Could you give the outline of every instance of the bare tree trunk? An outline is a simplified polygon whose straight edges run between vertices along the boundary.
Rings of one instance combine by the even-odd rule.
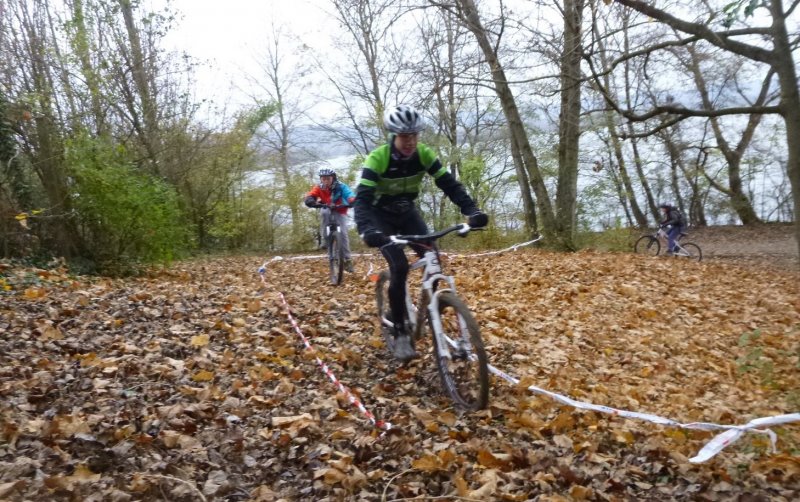
[[[86,27],[83,0],[72,0],[72,11],[74,27],[74,33],[72,43],[73,48],[80,61],[82,73],[90,95],[91,104],[91,108],[94,124],[94,132],[100,136],[104,135],[107,131],[99,87],[100,83],[100,79],[91,62],[90,55],[91,50]]]
[[[773,51],[774,57],[773,67],[778,75],[781,91],[781,111],[785,121],[788,151],[787,172],[792,187],[795,227],[795,237],[800,252],[800,92],[798,88],[798,79],[792,53],[792,48],[786,26],[785,17],[781,0],[772,0],[769,4],[773,20],[772,28],[775,35],[773,39],[774,47]]]
[[[538,161],[531,147],[514,97],[502,66],[486,31],[482,24],[473,0],[456,0],[456,4],[461,12],[461,17],[470,31],[474,34],[492,73],[494,88],[500,100],[512,138],[512,150],[517,150],[536,197],[536,201],[542,222],[542,233],[547,237],[551,238],[556,237],[557,229],[555,217],[542,174],[538,166]],[[528,219],[532,220],[537,217],[529,214]]]
[[[126,28],[131,58],[131,71],[141,105],[144,129],[141,140],[148,156],[152,173],[158,175],[159,171],[158,160],[158,136],[157,109],[154,94],[155,89],[151,84],[150,76],[145,65],[144,54],[138,30],[135,24],[131,0],[118,0]]]
[[[627,171],[625,158],[623,152],[619,133],[615,123],[615,116],[612,110],[608,110],[605,114],[606,125],[610,135],[613,149],[619,169],[621,181],[624,187],[624,194],[630,204],[630,208],[638,226],[642,228],[647,227],[647,220],[646,216],[642,211],[636,199],[636,195],[629,175]],[[601,62],[605,68],[608,66],[608,60],[604,44],[599,39],[598,43]],[[606,87],[610,92],[612,88],[609,73],[604,76],[604,82]],[[626,99],[630,101],[628,90],[628,73],[626,70]],[[629,209],[626,207],[626,214]],[[644,178],[643,175],[640,180]]]
[[[35,118],[35,135],[30,138],[29,153],[34,160],[33,165],[47,195],[50,211],[63,217],[51,221],[50,230],[53,236],[53,248],[60,256],[71,257],[77,255],[79,251],[78,233],[71,217],[71,207],[66,176],[63,164],[63,150],[53,115],[53,106],[51,98],[53,91],[53,84],[47,72],[47,48],[43,39],[44,31],[40,26],[36,26],[36,20],[28,18],[23,20],[24,26],[27,30],[28,51],[31,89],[28,90],[38,99],[39,111]]]
[[[699,152],[694,161],[694,168],[692,177],[687,175],[687,179],[692,186],[693,192],[693,196],[690,205],[690,210],[689,217],[690,221],[693,226],[703,227],[707,225],[705,214],[704,203],[707,198],[709,190],[708,188],[701,190],[699,181],[701,173],[705,174],[705,163],[707,156],[705,151]]]
[[[647,227],[647,217],[642,211],[636,199],[636,194],[633,187],[632,182],[627,170],[625,157],[622,150],[622,146],[614,120],[614,115],[610,112],[606,112],[606,117],[607,127],[611,136],[612,146],[619,171],[620,179],[622,186],[622,194],[630,205],[630,209],[637,226],[643,228]]]
[[[786,27],[786,15],[782,0],[770,0],[765,3],[771,14],[771,26],[757,30],[759,37],[768,39],[772,45],[771,49],[749,44],[736,37],[715,32],[706,24],[685,21],[657,7],[653,3],[640,0],[615,0],[620,4],[628,7],[666,24],[679,31],[707,41],[713,45],[769,66],[778,75],[781,97],[778,109],[785,122],[788,154],[786,171],[792,188],[792,196],[794,208],[795,232],[798,249],[800,251],[800,139],[800,93],[793,53],[793,46]],[[798,7],[795,1],[791,8]],[[738,30],[741,35],[747,30]],[[688,110],[681,113],[688,114]]]
[[[359,51],[364,58],[369,76],[369,80],[363,83],[366,92],[363,97],[367,99],[372,108],[376,122],[383,129],[382,115],[385,108],[384,97],[381,91],[380,77],[378,64],[379,58],[379,41],[385,34],[385,30],[378,29],[373,25],[387,9],[394,8],[391,2],[384,0],[379,1],[369,0],[332,0],[335,7],[339,13],[339,19],[351,34],[358,47]]]
[[[751,114],[740,141],[736,148],[732,150],[723,133],[719,117],[710,117],[710,122],[719,148],[728,163],[728,170],[729,188],[720,190],[729,197],[734,210],[744,225],[760,222],[751,202],[743,190],[743,183],[741,177],[741,159],[753,136],[756,128],[760,122],[762,115],[758,114]],[[697,52],[693,46],[686,46],[691,59],[688,65],[700,94],[704,108],[709,110],[713,109],[706,83],[701,71]],[[762,86],[762,90],[754,105],[762,106],[766,100],[772,75],[769,71]],[[714,187],[722,188],[715,182]]]
[[[559,146],[558,150],[559,168],[556,201],[557,214],[556,221],[561,247],[572,250],[577,249],[575,238],[577,229],[576,218],[579,141],[580,137],[581,85],[582,81],[580,67],[582,52],[581,36],[582,32],[582,19],[584,4],[583,0],[564,0],[564,45],[561,60],[561,92],[561,105],[559,125]]]
[[[617,155],[614,147],[605,142],[606,152],[608,156],[606,160],[607,164],[607,170],[608,176],[611,180],[614,186],[616,194],[625,213],[628,227],[633,227],[635,224],[629,209],[629,201],[623,184],[615,169],[615,159],[617,159]]]
[[[641,156],[639,152],[638,140],[632,123],[628,122],[627,127],[628,135],[630,139],[633,156],[633,161],[636,169],[637,177],[644,190],[648,207],[654,222],[658,222],[660,217],[658,207],[649,182],[645,174],[644,167]]]
[[[691,190],[689,195],[688,210],[686,204],[680,192],[676,192],[676,198],[682,211],[687,215],[692,226],[705,226],[705,219],[702,202],[704,194],[698,181],[701,173],[705,173],[698,158],[694,163],[694,169],[689,169],[686,160],[686,146],[682,138],[680,126],[676,124],[669,133],[665,130],[659,133],[668,150],[671,161],[677,168],[683,176]],[[679,187],[677,179],[673,180],[674,187]],[[677,178],[677,171],[674,176]],[[677,136],[677,141],[673,136]]]
[[[536,210],[536,205],[531,192],[531,184],[524,167],[524,163],[520,149],[513,135],[512,134],[510,148],[518,180],[523,206],[525,227],[528,234],[532,234],[538,230],[538,224]]]

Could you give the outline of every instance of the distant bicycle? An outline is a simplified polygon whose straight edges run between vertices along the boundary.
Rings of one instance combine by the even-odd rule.
[[[472,229],[467,224],[460,224],[426,235],[398,235],[389,237],[397,245],[411,244],[424,249],[424,256],[409,266],[411,270],[423,269],[421,289],[416,307],[412,301],[407,289],[406,305],[407,317],[410,323],[412,344],[422,338],[425,320],[432,336],[434,354],[443,386],[456,405],[469,411],[473,411],[485,408],[489,397],[488,361],[478,325],[466,304],[457,296],[454,277],[443,273],[438,249],[435,244],[436,240],[452,232],[458,231],[461,236],[465,235]],[[377,309],[387,343],[390,348],[393,341],[389,328],[394,324],[388,319],[389,309],[388,287],[390,275],[386,270],[379,274],[376,286]]]
[[[635,253],[655,256],[659,255],[662,248],[667,249],[668,238],[666,232],[663,228],[659,228],[654,234],[646,234],[641,237],[635,242],[634,249]],[[682,232],[675,241],[676,249],[671,255],[678,258],[684,258],[698,261],[702,261],[702,250],[697,244],[689,242],[682,243],[680,240],[688,234]]]
[[[345,261],[343,240],[340,227],[331,216],[332,211],[339,208],[352,207],[348,205],[338,205],[319,204],[312,206],[320,209],[323,223],[322,227],[326,230],[323,238],[326,243],[329,261],[330,277],[331,284],[336,285],[340,284],[342,281]]]

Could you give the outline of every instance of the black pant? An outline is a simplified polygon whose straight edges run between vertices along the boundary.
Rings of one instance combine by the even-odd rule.
[[[409,264],[402,245],[389,244],[382,247],[381,252],[388,262],[390,273],[390,281],[388,289],[388,293],[393,322],[398,326],[402,326],[406,316],[406,284],[409,268]],[[377,208],[373,209],[374,219],[380,230],[386,235],[422,235],[428,233],[427,225],[414,207],[404,213],[393,213]],[[411,246],[419,256],[423,256],[423,250],[416,246]]]

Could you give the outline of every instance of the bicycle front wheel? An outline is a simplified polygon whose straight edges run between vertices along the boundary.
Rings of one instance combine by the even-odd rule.
[[[391,312],[390,303],[388,293],[388,288],[390,277],[389,271],[385,270],[379,274],[376,284],[376,295],[377,313],[382,326],[388,327]]]
[[[444,389],[458,406],[468,411],[480,410],[487,406],[489,395],[489,377],[487,357],[478,325],[468,308],[457,296],[450,292],[443,292],[438,295],[438,316],[429,316],[429,326],[433,334],[434,355]],[[441,330],[437,333],[439,326]]]
[[[331,284],[336,285],[340,284],[342,280],[344,265],[344,260],[342,256],[341,241],[341,235],[337,232],[333,232],[329,237],[329,244],[328,248],[330,268],[330,278]]]
[[[640,254],[655,256],[659,254],[660,250],[660,244],[658,240],[654,237],[650,235],[646,235],[639,238],[634,245],[634,249],[635,253]]]
[[[377,313],[382,327],[390,327],[392,324],[391,306],[388,291],[390,280],[390,271],[384,270],[379,275],[376,284],[376,295]],[[405,302],[406,304],[406,318],[409,322],[409,326],[412,332],[415,333],[417,322],[416,308],[407,293]]]
[[[676,257],[690,259],[688,260],[702,261],[702,252],[700,247],[696,244],[686,242],[688,243],[681,243],[679,251],[675,255]]]

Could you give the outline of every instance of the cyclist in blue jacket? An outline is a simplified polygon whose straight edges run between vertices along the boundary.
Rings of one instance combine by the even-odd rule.
[[[379,248],[388,263],[391,276],[388,289],[393,335],[395,339],[395,356],[403,362],[418,357],[410,341],[405,308],[406,286],[409,264],[402,247],[390,243],[388,235],[407,234],[419,235],[428,233],[428,228],[413,202],[419,194],[421,183],[426,173],[434,178],[436,185],[459,207],[471,227],[478,228],[488,225],[488,216],[479,210],[473,199],[467,194],[463,186],[441,163],[433,149],[428,146],[418,142],[419,133],[424,127],[422,117],[412,106],[400,105],[389,109],[384,114],[384,127],[389,133],[389,141],[373,150],[365,159],[359,184],[356,189],[355,218],[358,232],[368,246]]]
[[[666,229],[668,241],[668,247],[667,254],[672,254],[676,252],[676,241],[680,236],[684,229],[685,225],[685,221],[683,216],[679,209],[667,203],[661,203],[659,207],[662,213],[662,221],[659,223],[661,228]]]
[[[334,169],[323,167],[318,172],[320,183],[312,188],[305,196],[304,203],[309,207],[315,207],[319,204],[341,206],[350,206],[356,198],[348,185],[338,180]],[[342,244],[345,261],[345,269],[352,274],[354,270],[349,242],[347,219],[348,207],[337,207],[330,210],[330,216],[340,227],[342,237]],[[320,230],[320,236],[325,239],[324,219],[321,219]]]

